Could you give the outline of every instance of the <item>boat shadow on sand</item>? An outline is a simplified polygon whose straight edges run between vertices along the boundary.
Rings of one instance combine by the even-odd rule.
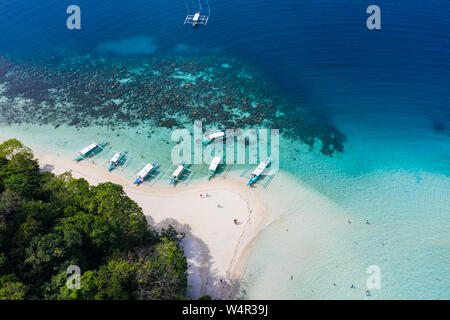
[[[171,218],[167,218],[157,224],[153,224],[153,219],[148,221],[156,230],[160,231],[171,226],[180,233],[186,234],[182,241],[182,245],[185,255],[188,260],[188,296],[198,298],[207,295],[214,299],[234,299],[238,296],[240,287],[240,280],[232,277],[229,273],[225,276],[218,273],[218,270],[214,269],[212,265],[212,257],[207,245],[199,238],[192,234],[190,225],[182,224],[176,220]],[[202,283],[195,283],[198,281]]]

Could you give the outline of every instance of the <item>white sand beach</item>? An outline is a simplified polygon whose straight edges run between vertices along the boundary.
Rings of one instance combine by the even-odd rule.
[[[144,185],[137,187],[130,181],[115,172],[109,173],[102,167],[94,165],[89,161],[75,163],[68,159],[33,150],[39,161],[41,168],[60,174],[70,170],[75,178],[85,178],[89,183],[94,184],[108,181],[122,185],[127,195],[141,206],[151,226],[157,229],[164,228],[170,225],[174,226],[178,231],[186,234],[183,245],[189,266],[188,274],[189,296],[196,298],[207,295],[217,298],[229,299],[236,297],[239,281],[245,267],[246,250],[258,233],[261,227],[264,214],[264,208],[257,194],[246,187],[244,182],[231,177],[226,179],[219,177],[210,181],[199,182],[188,187],[181,185],[177,187],[148,186]],[[233,223],[236,218],[238,223]]]

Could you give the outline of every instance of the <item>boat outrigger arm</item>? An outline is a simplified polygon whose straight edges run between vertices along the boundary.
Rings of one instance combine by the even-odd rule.
[[[252,175],[249,182],[248,182],[247,186],[252,186],[259,178],[262,173],[265,169],[270,163],[271,161],[269,157],[268,159],[260,163],[256,169],[252,172]]]
[[[111,171],[115,169],[120,163],[124,158],[126,154],[126,152],[118,152],[109,160],[110,164],[108,171],[110,172]]]
[[[137,178],[134,182],[133,184],[139,185],[139,184],[143,182],[146,178],[152,171],[156,166],[157,165],[157,161],[156,161],[152,164],[148,164],[138,173]]]
[[[215,172],[221,160],[221,157],[217,156],[215,156],[212,160],[209,169],[209,179],[211,179],[215,174]]]
[[[98,144],[96,143],[92,143],[88,146],[83,149],[79,152],[79,156],[74,159],[74,161],[80,161],[84,159],[96,150],[105,146],[107,144],[103,141]]]
[[[186,168],[187,161],[186,160],[183,164],[183,165],[178,166],[171,176],[171,180],[169,185],[175,185],[175,184],[178,180],[178,179],[182,173]]]
[[[220,131],[212,134],[210,134],[205,138],[207,139],[202,140],[202,144],[208,144],[212,142],[216,139],[221,138],[225,138],[226,136],[226,135],[225,131]]]

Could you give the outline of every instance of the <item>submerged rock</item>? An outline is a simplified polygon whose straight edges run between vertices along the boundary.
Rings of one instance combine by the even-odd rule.
[[[169,119],[162,121],[160,124],[161,128],[162,127],[170,128],[179,126],[176,120],[174,119]]]

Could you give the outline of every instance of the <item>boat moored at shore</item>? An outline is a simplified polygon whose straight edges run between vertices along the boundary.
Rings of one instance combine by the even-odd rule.
[[[103,141],[99,143],[98,144],[94,142],[89,145],[83,149],[79,152],[79,156],[74,159],[73,161],[79,162],[80,161],[91,155],[97,151],[103,148],[107,143],[106,143]]]
[[[170,185],[175,185],[176,182],[180,180],[179,179],[182,174],[184,170],[188,170],[186,168],[187,161],[185,161],[181,166],[180,164],[172,174],[170,182],[169,186]]]
[[[214,176],[218,166],[221,160],[221,157],[217,156],[215,156],[212,160],[209,169],[209,178],[210,180]]]
[[[110,165],[108,169],[109,173],[110,172],[122,164],[125,159],[127,152],[119,152],[115,154],[114,155],[109,161]]]
[[[271,161],[269,157],[268,159],[267,159],[259,164],[257,168],[252,172],[252,175],[247,185],[248,186],[252,186],[258,180],[262,173],[270,163]]]
[[[138,185],[144,181],[156,167],[158,161],[156,161],[152,164],[148,164],[138,173],[137,178],[134,182],[133,184]]]

